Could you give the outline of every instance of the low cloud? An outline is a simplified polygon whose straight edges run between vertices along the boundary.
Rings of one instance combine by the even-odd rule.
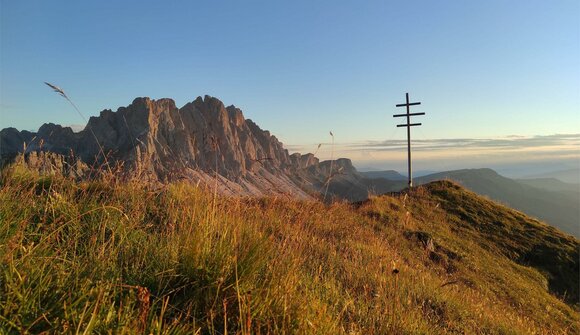
[[[524,137],[514,135],[502,138],[495,138],[473,139],[467,138],[419,140],[412,140],[413,151],[427,151],[457,149],[484,149],[513,150],[535,148],[546,148],[567,147],[572,150],[579,150],[580,146],[580,134],[554,134],[556,135]],[[407,147],[407,140],[390,140],[388,141],[370,141],[345,145],[344,149],[355,151],[361,150],[380,151],[397,151]]]

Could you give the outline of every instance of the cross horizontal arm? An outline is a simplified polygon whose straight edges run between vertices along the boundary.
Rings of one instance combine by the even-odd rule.
[[[396,114],[392,116],[395,117],[403,117],[408,115],[411,116],[425,115],[425,113],[423,112],[418,112],[418,113],[402,114]]]
[[[409,103],[397,104],[396,107],[403,107],[408,106],[419,105],[422,103],[420,102],[415,102],[413,103]]]
[[[410,124],[400,124],[396,126],[398,127],[403,127],[418,126],[423,125],[420,123],[414,123]]]

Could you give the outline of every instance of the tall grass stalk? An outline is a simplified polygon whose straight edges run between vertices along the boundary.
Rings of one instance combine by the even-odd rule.
[[[332,140],[331,145],[331,151],[330,166],[328,176],[326,183],[326,186],[323,198],[323,201],[326,202],[326,199],[330,183],[333,177],[333,173],[334,153],[334,136],[331,130],[329,133],[331,137]]]
[[[82,114],[80,110],[76,105],[60,87],[54,85],[47,82],[43,82],[61,96],[67,100],[77,113],[83,120],[93,137],[99,149],[99,153],[103,156],[103,159],[109,173],[112,173],[112,171],[108,161],[108,159],[101,144],[100,143],[96,135],[90,126],[86,117]]]

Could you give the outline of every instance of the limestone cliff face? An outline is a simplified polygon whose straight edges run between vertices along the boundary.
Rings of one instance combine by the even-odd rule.
[[[0,154],[4,157],[13,157],[19,153],[26,153],[25,162],[30,162],[30,167],[46,169],[45,165],[40,164],[41,158],[46,158],[48,163],[61,166],[73,156],[90,166],[101,167],[106,163],[110,165],[123,164],[126,173],[161,182],[185,178],[212,184],[217,180],[221,191],[230,194],[244,194],[259,195],[275,193],[288,193],[302,197],[308,197],[301,186],[292,180],[291,172],[297,168],[282,144],[267,131],[262,130],[254,122],[245,119],[241,110],[233,106],[225,107],[221,100],[205,95],[178,109],[172,99],[161,99],[137,98],[129,106],[120,108],[115,112],[104,109],[98,117],[91,117],[85,129],[76,134],[70,128],[52,124],[45,124],[35,133],[8,128],[0,131]],[[60,160],[53,155],[42,155],[41,151],[61,155]]]
[[[137,98],[127,107],[119,108],[116,113],[109,110],[102,111],[100,117],[92,117],[76,149],[83,160],[90,161],[100,156],[100,149],[95,140],[95,136],[107,154],[115,160],[121,160],[151,171],[161,178],[169,177],[170,173],[179,173],[184,167],[210,172],[215,172],[229,179],[245,178],[250,172],[257,172],[262,169],[272,172],[286,169],[290,162],[288,154],[278,140],[249,120],[245,120],[241,110],[232,106],[226,108],[220,100],[206,95],[204,99],[200,97],[179,109],[171,99],[152,100],[148,98]],[[90,134],[91,128],[95,135]]]
[[[31,159],[37,167],[40,157],[49,157],[54,162],[73,162],[77,159],[94,168],[122,164],[124,173],[136,177],[163,182],[179,179],[188,179],[213,185],[217,182],[221,192],[226,194],[259,195],[282,193],[305,198],[320,192],[328,181],[343,179],[359,187],[365,187],[360,181],[361,177],[348,159],[320,163],[312,154],[289,154],[278,139],[249,119],[245,119],[241,110],[233,106],[226,107],[219,99],[205,95],[178,109],[172,99],[136,98],[129,106],[120,108],[115,112],[104,109],[98,117],[91,117],[84,131],[74,133],[71,128],[46,123],[35,133],[8,128],[0,131],[0,155],[5,158],[17,155],[44,152],[60,155],[67,158],[60,160],[51,155],[34,154]],[[83,173],[84,169],[73,169],[75,174]],[[360,194],[366,194],[366,190],[358,190]]]

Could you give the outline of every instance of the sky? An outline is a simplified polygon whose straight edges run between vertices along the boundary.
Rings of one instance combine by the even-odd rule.
[[[276,135],[291,151],[314,152],[319,143],[324,143],[317,154],[323,158],[350,157],[360,169],[405,169],[406,149],[398,143],[407,135],[392,115],[404,111],[394,105],[404,102],[406,92],[422,105],[411,109],[427,113],[416,120],[424,125],[412,129],[413,142],[417,145],[413,163],[418,169],[431,170],[480,166],[515,169],[524,161],[539,166],[569,167],[579,165],[580,151],[580,1],[536,1],[196,1],[0,1],[0,127],[35,130],[45,122],[82,126],[85,121],[62,99],[43,84],[44,80],[63,88],[87,118],[104,110],[127,106],[136,97],[173,98],[179,107],[201,95],[212,95],[243,110],[245,116]]]

